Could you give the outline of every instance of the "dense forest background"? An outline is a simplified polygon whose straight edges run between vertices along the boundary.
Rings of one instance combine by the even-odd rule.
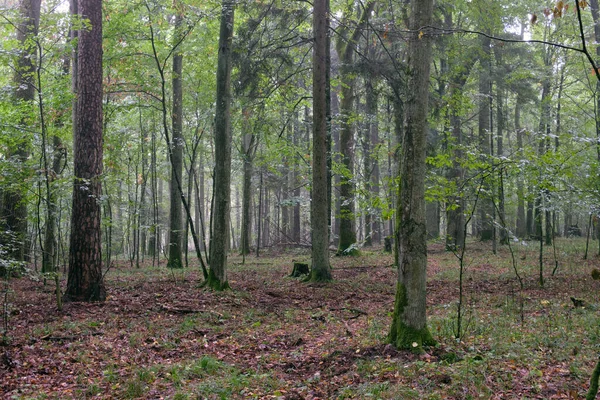
[[[596,73],[581,49],[587,42],[588,55],[596,56],[595,2],[581,4],[581,32],[574,3],[509,3],[477,1],[436,3],[431,30],[433,45],[427,144],[427,237],[444,239],[450,249],[462,240],[464,221],[468,217],[467,234],[502,245],[509,240],[545,237],[546,245],[556,236],[597,234],[598,101]],[[189,227],[193,223],[203,252],[210,239],[215,153],[215,104],[220,2],[122,3],[103,2],[103,154],[102,191],[98,201],[102,210],[102,245],[106,267],[115,259],[128,259],[134,266],[147,259],[181,258],[187,266],[193,243]],[[231,212],[227,238],[229,250],[247,253],[274,246],[310,246],[311,152],[312,113],[311,72],[311,4],[294,1],[239,2],[232,43],[231,118]],[[393,236],[403,112],[407,92],[408,10],[404,2],[333,2],[331,6],[329,170],[331,241],[342,254],[383,242],[384,238]],[[2,136],[3,250],[20,262],[26,259],[51,271],[66,267],[68,258],[73,168],[71,64],[74,54],[73,25],[86,24],[71,17],[65,3],[43,2],[36,33],[18,35],[23,26],[18,2],[5,2],[2,11]],[[181,202],[178,185],[189,209],[190,219],[181,211],[171,219],[170,203]],[[30,101],[18,96],[25,86],[32,91]],[[178,242],[184,257],[168,251]]]
[[[379,348],[377,356],[397,357],[396,347],[420,352],[436,343],[425,319],[427,246],[458,264],[454,292],[441,299],[458,298],[451,326],[433,325],[460,340],[470,327],[466,272],[474,261],[470,248],[507,263],[497,271],[516,285],[508,289],[491,285],[509,299],[523,325],[537,289],[560,284],[550,280],[574,263],[573,253],[587,260],[600,256],[600,44],[600,12],[598,1],[549,2],[472,0],[458,1],[262,0],[80,1],[0,0],[0,243],[0,272],[7,278],[24,273],[53,284],[56,306],[62,311],[63,300],[106,302],[121,272],[166,267],[175,282],[187,271],[205,286],[220,291],[238,285],[251,294],[257,288],[242,282],[236,266],[278,253],[294,254],[272,268],[287,269],[291,257],[310,266],[306,280],[313,283],[353,277],[332,274],[332,267],[367,262],[379,268],[398,266],[396,300],[387,342],[395,349]],[[379,313],[379,324],[390,325],[381,312],[327,303],[330,311],[354,311],[351,319]],[[579,281],[560,293],[570,292],[575,310],[589,303],[579,298],[590,287]],[[5,281],[3,341],[8,343],[10,288]],[[172,314],[201,313],[198,309],[163,304],[157,307]],[[372,288],[390,291],[378,279],[392,271],[371,275]],[[581,377],[572,376],[568,394]],[[383,258],[368,262],[369,254],[378,254]],[[446,363],[446,351],[434,356]]]

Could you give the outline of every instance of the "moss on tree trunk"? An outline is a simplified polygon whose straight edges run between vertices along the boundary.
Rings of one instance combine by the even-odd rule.
[[[405,285],[399,283],[396,292],[395,307],[393,315],[393,320],[388,338],[388,342],[398,349],[406,349],[418,353],[423,352],[423,346],[432,346],[437,343],[433,338],[426,325],[423,327],[414,327],[407,324],[402,317],[404,313],[405,308],[408,304]]]

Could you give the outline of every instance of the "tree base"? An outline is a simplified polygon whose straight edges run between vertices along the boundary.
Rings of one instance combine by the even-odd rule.
[[[392,253],[393,238],[389,236],[384,238],[384,251],[387,253]]]
[[[298,278],[304,275],[310,275],[309,265],[305,263],[294,263],[292,272],[290,275],[290,277]]]
[[[170,269],[183,269],[183,265],[182,260],[178,258],[173,258],[175,259],[169,259],[167,264],[167,268]]]
[[[207,287],[213,290],[218,291],[222,291],[226,290],[231,289],[230,285],[229,285],[228,281],[224,281],[224,282],[217,278],[212,271],[210,269],[208,278],[206,279],[202,285],[202,287]]]
[[[423,347],[435,346],[437,343],[429,331],[428,327],[418,330],[414,329],[396,321],[388,337],[388,342],[398,349],[409,350],[415,353],[424,353]]]
[[[407,304],[406,289],[403,285],[399,284],[397,288],[392,325],[387,339],[388,343],[392,344],[395,348],[400,349],[409,350],[415,353],[424,353],[423,347],[434,346],[437,344],[425,323],[423,328],[418,329],[408,325],[403,318],[404,310]]]

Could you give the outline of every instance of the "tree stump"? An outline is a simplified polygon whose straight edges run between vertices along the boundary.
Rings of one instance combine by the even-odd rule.
[[[294,262],[293,270],[290,276],[293,277],[299,277],[303,275],[309,275],[310,272],[308,264],[304,263],[300,263]]]
[[[389,253],[393,252],[392,251],[393,238],[390,236],[384,238],[384,251]]]

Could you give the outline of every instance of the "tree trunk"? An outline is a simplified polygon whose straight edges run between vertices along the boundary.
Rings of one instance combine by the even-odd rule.
[[[499,158],[503,157],[503,139],[505,127],[504,102],[504,94],[505,92],[501,82],[497,82],[496,87],[497,100],[496,105],[497,116],[496,121],[497,130],[496,141],[497,144],[496,153]],[[497,190],[498,201],[497,205],[498,209],[499,222],[501,227],[499,230],[499,243],[503,245],[507,244],[509,239],[507,223],[505,213],[505,202],[503,188],[499,184]],[[496,48],[495,51],[496,62],[498,66],[502,66],[502,48]],[[502,174],[504,173],[504,169],[500,166],[498,174],[498,182],[502,181]]]
[[[19,4],[19,20],[16,31],[17,40],[20,46],[14,74],[15,90],[13,96],[16,104],[27,104],[21,121],[22,126],[31,126],[33,122],[30,117],[35,96],[35,73],[36,69],[35,62],[37,54],[36,39],[40,15],[40,0],[21,0]],[[2,205],[0,218],[3,222],[3,230],[10,232],[13,237],[9,240],[12,244],[8,248],[8,257],[17,261],[27,261],[27,206],[22,186],[17,185],[3,189],[1,205]],[[24,166],[30,154],[31,135],[16,135],[17,140],[7,149],[6,157],[11,158],[11,162],[16,166],[15,170],[19,171],[19,175],[14,177],[15,182],[24,182],[26,173],[30,170]]]
[[[342,34],[338,37],[337,52],[341,59],[340,74],[341,85],[340,118],[341,129],[340,134],[340,149],[344,171],[341,177],[340,192],[341,207],[339,216],[340,224],[338,255],[351,255],[356,253],[356,238],[354,204],[354,149],[353,114],[353,106],[355,98],[354,89],[356,82],[356,75],[352,70],[357,43],[376,2],[371,0],[364,9],[358,25],[354,30],[350,38],[346,36],[349,17],[352,11],[350,7],[346,9],[342,26]]]
[[[313,5],[313,32],[314,36],[313,53],[313,137],[312,141],[313,156],[311,216],[312,266],[310,280],[315,281],[331,281],[331,268],[329,262],[328,246],[329,240],[328,224],[327,183],[327,105],[326,94],[327,40],[329,11],[327,7],[327,0],[314,0]]]
[[[241,238],[240,242],[241,254],[245,255],[250,253],[251,233],[252,226],[251,221],[251,183],[253,171],[253,161],[256,148],[255,143],[255,135],[251,132],[251,128],[248,121],[249,113],[246,109],[242,111],[244,120],[243,123],[242,145],[243,167],[243,179],[242,202],[242,215]]]
[[[216,80],[217,84],[215,122],[215,139],[214,206],[212,215],[213,227],[210,250],[210,268],[207,285],[216,290],[223,290],[229,288],[227,276],[227,238],[229,234],[230,204],[231,152],[231,68],[232,43],[234,20],[234,4],[227,0],[223,0],[222,7],[220,25],[219,50]]]
[[[430,66],[431,60],[431,36],[420,29],[431,25],[433,9],[433,0],[412,0],[411,29],[414,30],[409,41],[408,70],[408,96],[405,109],[405,127],[403,140],[400,177],[401,181],[398,208],[397,236],[398,266],[398,280],[393,319],[388,339],[395,347],[421,351],[423,346],[436,344],[427,327],[426,314],[426,280],[427,250],[425,216],[425,187],[427,126]]]
[[[102,163],[102,71],[102,0],[78,0],[78,14],[90,21],[90,28],[79,30],[76,115],[77,119],[74,129],[74,179],[69,258],[69,270],[65,300],[82,301],[104,301],[106,296],[102,270],[101,237],[101,208],[100,210]]]
[[[481,37],[481,49],[479,79],[479,109],[478,130],[480,150],[483,158],[487,161],[491,155],[491,126],[490,122],[491,116],[490,112],[491,94],[491,40],[486,37]],[[494,233],[494,228],[492,219],[493,207],[489,183],[485,182],[483,190],[486,192],[481,194],[479,205],[479,236],[482,241],[488,241],[493,239]]]
[[[528,236],[527,222],[525,210],[525,192],[523,180],[524,177],[522,175],[517,178],[517,209],[516,236],[522,239]],[[523,155],[523,134],[524,130],[521,128],[520,119],[520,115],[522,104],[522,99],[521,95],[517,95],[514,117],[514,122],[516,134],[518,159],[522,159]]]
[[[379,221],[380,210],[376,205],[375,199],[378,199],[380,190],[379,183],[380,178],[378,156],[377,157],[379,140],[378,119],[378,94],[374,86],[376,83],[370,74],[365,80],[367,125],[364,131],[363,149],[365,189],[367,200],[368,208],[365,215],[365,246],[370,246],[374,243],[380,243],[381,237],[381,225]]]
[[[171,177],[169,189],[170,194],[169,231],[169,246],[167,268],[183,268],[182,257],[182,243],[184,234],[181,195],[179,187],[183,184],[182,178],[184,138],[183,140],[182,121],[183,106],[182,71],[183,55],[180,51],[176,51],[173,55],[173,76],[172,80],[173,90],[172,113],[172,140],[169,146],[171,165]],[[180,40],[180,32],[183,18],[180,11],[176,13],[174,29],[176,33],[174,37],[174,45],[177,45]]]
[[[293,192],[294,200],[292,223],[293,228],[292,233],[292,239],[296,244],[300,243],[301,237],[301,227],[300,198],[301,192],[299,176],[299,166],[298,157],[294,157],[294,161],[293,176],[292,180],[294,188]],[[294,124],[293,143],[295,147],[298,146],[300,139],[300,131],[299,127],[298,114],[296,113]]]

